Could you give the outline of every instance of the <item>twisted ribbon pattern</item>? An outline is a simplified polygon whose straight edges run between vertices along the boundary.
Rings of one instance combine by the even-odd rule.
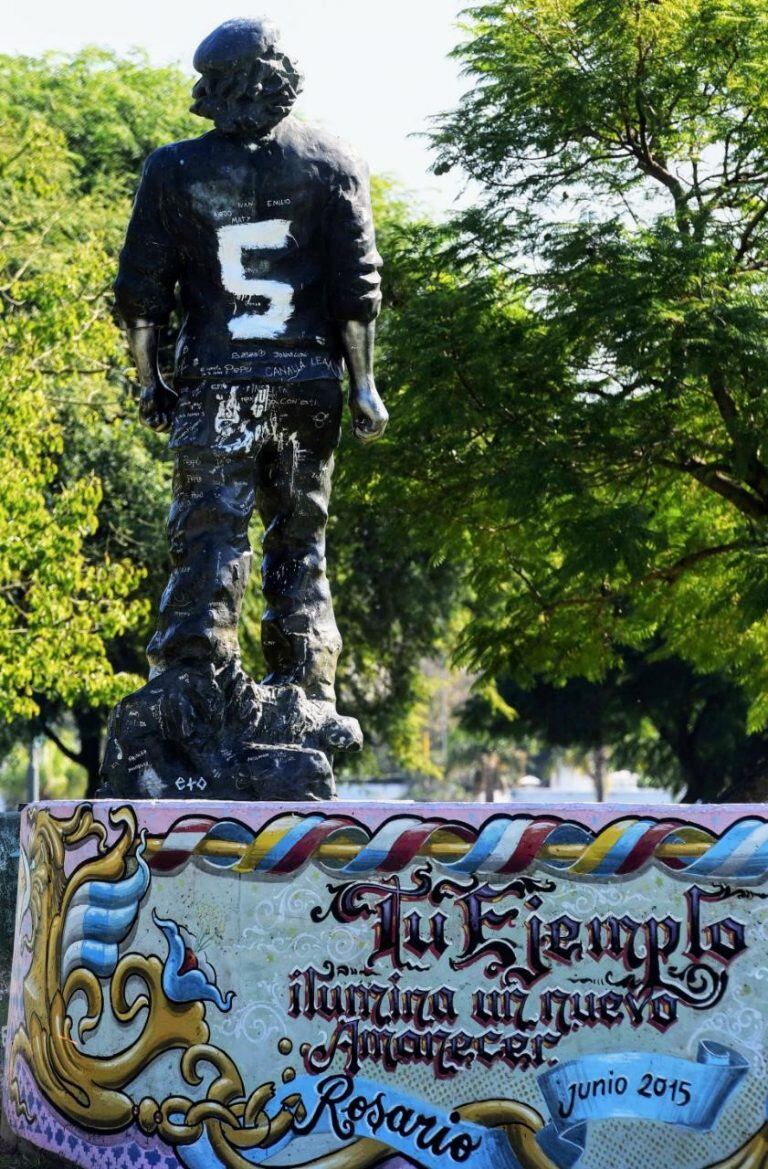
[[[652,862],[672,874],[688,879],[725,879],[753,882],[768,876],[768,820],[752,816],[733,823],[719,836],[700,826],[672,819],[622,818],[595,832],[578,823],[548,816],[494,815],[478,828],[458,822],[409,815],[395,816],[373,831],[352,817],[315,814],[283,814],[254,831],[238,821],[187,816],[176,822],[166,835],[148,841],[148,864],[156,871],[174,871],[194,856],[212,867],[276,878],[287,877],[311,863],[342,877],[401,872],[416,861],[430,859],[448,873],[502,878],[523,872],[534,866],[569,878],[600,879],[633,875]]]

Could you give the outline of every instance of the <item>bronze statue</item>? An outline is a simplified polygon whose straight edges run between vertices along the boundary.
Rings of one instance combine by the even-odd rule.
[[[157,149],[145,163],[114,290],[141,383],[140,416],[155,430],[168,431],[175,456],[174,489],[168,528],[172,568],[149,649],[150,683],[118,706],[112,718],[104,766],[105,790],[124,795],[194,795],[262,798],[330,793],[332,751],[359,748],[360,727],[335,712],[334,674],[341,645],[326,574],[325,537],[334,453],[341,433],[343,364],[348,371],[353,432],[364,443],[380,438],[389,419],[373,375],[375,323],[380,307],[380,281],[366,169],[339,141],[290,116],[303,80],[294,62],[281,50],[275,26],[263,20],[230,20],[201,42],[193,62],[201,76],[194,88],[192,111],[215,122],[208,134]],[[243,673],[239,658],[238,621],[252,561],[247,529],[255,508],[264,524],[262,646],[269,673],[259,687]],[[159,337],[175,305],[178,286],[182,313],[172,389],[158,366]]]

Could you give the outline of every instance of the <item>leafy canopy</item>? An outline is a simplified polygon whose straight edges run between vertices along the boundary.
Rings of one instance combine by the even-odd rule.
[[[456,110],[440,119],[434,133],[438,169],[461,168],[477,185],[479,204],[446,229],[410,228],[401,244],[403,297],[388,330],[395,388],[392,439],[399,474],[390,487],[398,502],[413,499],[425,539],[452,556],[469,556],[474,609],[461,645],[465,660],[488,676],[509,675],[519,684],[605,678],[628,650],[687,663],[699,672],[717,672],[746,689],[753,730],[768,722],[768,586],[766,531],[768,512],[768,313],[768,11],[760,0],[500,0],[469,9],[468,40],[456,51],[472,84]]]
[[[109,272],[97,233],[77,204],[73,165],[63,139],[56,129],[30,116],[19,135],[5,117],[0,135],[0,520],[0,719],[37,714],[40,695],[71,703],[79,699],[104,702],[120,694],[127,681],[114,675],[105,651],[105,640],[121,633],[140,615],[142,603],[133,595],[142,572],[125,557],[91,557],[88,546],[96,527],[102,494],[99,480],[92,468],[62,484],[56,469],[64,448],[64,433],[56,415],[57,388],[71,370],[100,365],[114,349],[114,337],[100,307]]]

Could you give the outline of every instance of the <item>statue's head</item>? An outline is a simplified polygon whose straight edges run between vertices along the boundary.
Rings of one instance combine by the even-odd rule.
[[[223,132],[262,135],[269,132],[289,113],[302,87],[303,78],[294,61],[282,52],[279,45],[279,33],[274,24],[264,19],[233,19],[223,23],[204,39],[196,51],[193,64],[201,76],[193,88],[191,112],[214,121]]]

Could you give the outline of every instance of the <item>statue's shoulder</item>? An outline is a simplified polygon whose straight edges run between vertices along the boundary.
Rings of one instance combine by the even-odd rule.
[[[163,145],[158,147],[150,153],[145,162],[145,172],[149,172],[159,177],[167,175],[192,162],[205,159],[211,153],[210,132],[194,138],[185,139]]]
[[[300,120],[294,116],[290,116],[278,129],[277,136],[285,154],[292,154],[313,165],[330,177],[366,173],[368,168],[363,160],[348,143],[320,126]]]

